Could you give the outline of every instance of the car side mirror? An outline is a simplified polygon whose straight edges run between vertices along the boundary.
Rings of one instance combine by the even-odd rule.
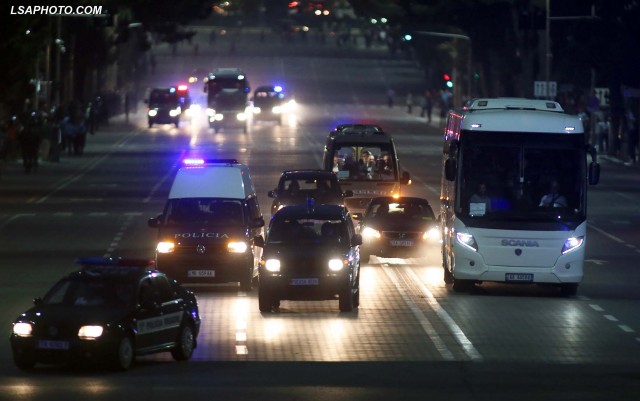
[[[264,248],[265,244],[265,241],[262,235],[260,235],[254,237],[254,245],[258,247]]]
[[[352,190],[347,190],[343,192],[343,197],[352,197],[354,195]]]
[[[265,224],[265,222],[263,218],[262,217],[258,217],[253,219],[251,224],[252,228],[259,228],[264,226]]]
[[[267,197],[273,198],[277,198],[277,192],[276,190],[272,190],[270,191],[269,191],[267,195],[269,196]]]
[[[362,237],[360,234],[356,234],[352,237],[351,241],[351,245],[353,246],[357,246],[362,245],[363,241]]]
[[[158,216],[151,218],[148,219],[148,227],[153,228],[157,228],[161,226],[161,221],[162,215],[158,215]]]

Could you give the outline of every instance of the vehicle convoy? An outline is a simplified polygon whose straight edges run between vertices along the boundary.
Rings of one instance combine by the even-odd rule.
[[[147,115],[149,128],[152,128],[154,124],[173,124],[178,128],[185,105],[184,101],[189,98],[179,94],[176,87],[167,87],[165,88],[155,88],[150,91],[149,98],[145,101],[148,106]]]
[[[343,191],[335,173],[317,169],[301,169],[297,170],[287,170],[282,173],[276,188],[268,192],[268,196],[274,199],[271,208],[271,216],[280,209],[285,206],[295,204],[305,204],[309,198],[313,198],[316,204],[333,204],[345,206],[345,198],[353,195],[352,190]]]
[[[267,312],[279,308],[281,300],[332,300],[338,298],[340,312],[348,312],[359,306],[360,259],[359,254],[359,246],[362,242],[361,236],[356,234],[350,214],[345,207],[336,205],[316,205],[311,201],[306,205],[293,205],[282,208],[271,219],[259,271],[259,308],[261,312]]]
[[[354,219],[358,221],[359,231],[363,238],[363,243],[360,249],[360,256],[361,262],[368,263],[370,255],[386,257],[395,257],[424,256],[431,246],[439,246],[440,234],[435,215],[431,207],[426,199],[414,197],[376,197],[371,202],[363,216],[358,213],[354,214]]]
[[[13,324],[10,340],[14,362],[18,368],[26,370],[33,368],[37,363],[52,364],[73,364],[86,361],[105,362],[114,370],[127,370],[135,360],[135,356],[161,352],[170,352],[175,360],[189,360],[196,346],[201,322],[196,296],[163,274],[154,269],[153,260],[114,258],[82,258],[75,261],[84,267],[80,270],[69,274],[60,280],[42,297],[35,298],[33,307],[18,316]]]
[[[531,283],[558,285],[564,295],[574,295],[582,279],[586,237],[587,187],[598,183],[600,170],[595,149],[586,143],[581,119],[564,112],[560,104],[554,101],[511,98],[483,98],[469,101],[463,109],[450,111],[444,133],[445,142],[442,168],[441,201],[442,251],[445,282],[453,282],[454,291],[465,291],[482,282]],[[592,158],[587,167],[587,152]]]
[[[278,125],[282,125],[283,116],[286,110],[286,99],[282,87],[277,85],[271,86],[261,86],[256,89],[252,98],[253,122],[262,121],[276,121]]]
[[[339,126],[327,136],[324,152],[323,165],[323,170],[335,172],[343,190],[352,190],[353,196],[346,200],[346,206],[353,213],[358,212],[363,213],[372,198],[380,196],[390,196],[397,197],[401,195],[401,186],[410,184],[409,173],[400,171],[399,161],[393,138],[382,130],[380,126],[364,124],[344,124]]]
[[[241,128],[245,134],[248,132],[248,128],[251,118],[251,110],[249,106],[249,98],[250,88],[248,80],[245,73],[241,70],[236,68],[217,68],[213,72],[208,74],[204,84],[204,92],[207,93],[207,115],[210,127],[215,131],[223,127],[232,127]]]
[[[182,284],[197,285],[209,285],[215,283],[239,282],[242,291],[251,291],[253,282],[257,277],[262,248],[256,245],[256,238],[263,240],[264,222],[248,167],[232,159],[210,160],[199,158],[186,158],[175,176],[163,213],[149,220],[147,225],[158,230],[156,253],[156,263],[158,270],[165,272]]]

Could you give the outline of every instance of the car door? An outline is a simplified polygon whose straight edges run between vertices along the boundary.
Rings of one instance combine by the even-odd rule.
[[[159,303],[162,313],[162,329],[158,334],[157,345],[161,345],[165,344],[174,343],[178,337],[179,333],[179,329],[184,316],[184,302],[175,291],[169,282],[167,276],[163,274],[155,274],[151,279],[154,287],[158,295]]]
[[[147,276],[140,281],[137,293],[136,322],[136,343],[138,350],[143,351],[147,348],[152,347],[161,342],[163,321],[162,310],[159,301],[157,291],[155,291],[151,278]]]

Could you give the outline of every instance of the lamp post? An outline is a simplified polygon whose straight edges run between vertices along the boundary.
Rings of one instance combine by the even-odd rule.
[[[470,99],[472,95],[471,85],[472,79],[471,75],[472,63],[472,53],[471,38],[465,35],[439,32],[423,31],[417,31],[414,33],[421,35],[437,37],[444,37],[456,39],[460,39],[464,40],[468,42],[467,67],[467,98]],[[454,86],[454,103],[457,104],[460,100],[455,98],[457,92]],[[456,78],[454,73],[454,80]]]

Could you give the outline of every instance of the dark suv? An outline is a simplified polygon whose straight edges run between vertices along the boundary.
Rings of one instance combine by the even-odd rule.
[[[271,210],[272,215],[285,206],[297,204],[306,204],[308,198],[313,198],[316,204],[331,204],[344,206],[344,198],[354,196],[351,190],[343,191],[340,185],[336,174],[328,171],[312,169],[301,169],[299,170],[290,170],[284,171],[281,175],[277,188],[268,192],[268,196],[274,199],[272,203]]]
[[[184,98],[182,98],[175,87],[170,87],[166,88],[155,88],[151,90],[149,97],[146,101],[148,108],[147,114],[148,118],[148,125],[150,129],[155,124],[173,124],[177,127],[179,127],[180,118],[183,111],[184,103]]]
[[[272,217],[259,269],[259,308],[261,312],[267,312],[280,307],[280,300],[327,300],[338,299],[340,312],[348,312],[359,306],[359,294],[360,262],[359,247],[362,242],[361,236],[356,233],[351,217],[345,207],[336,205],[314,205],[311,200],[308,205],[299,205],[287,206],[280,210]]]
[[[278,125],[282,125],[282,118],[284,111],[285,113],[286,101],[282,86],[261,86],[256,89],[253,96],[253,121],[264,120],[276,121]]]

